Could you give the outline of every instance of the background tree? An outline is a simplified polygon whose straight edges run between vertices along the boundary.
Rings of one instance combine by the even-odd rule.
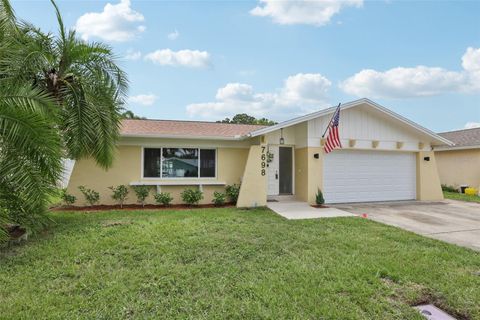
[[[123,112],[120,117],[122,118],[120,119],[145,119],[147,118],[136,115],[131,111],[129,110],[127,110]]]
[[[242,124],[260,125],[264,125],[269,126],[277,124],[277,122],[264,118],[262,118],[258,119],[245,113],[241,113],[243,114],[236,114],[232,119],[226,118],[224,120],[216,121],[220,123]]]

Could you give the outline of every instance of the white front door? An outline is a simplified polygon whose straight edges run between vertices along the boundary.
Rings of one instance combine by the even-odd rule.
[[[267,162],[268,167],[267,172],[267,195],[271,196],[279,194],[279,146],[269,145],[268,148],[268,153],[274,156],[273,157],[270,162]]]
[[[324,156],[324,170],[323,192],[326,203],[336,203],[382,201],[403,200],[411,200],[416,199],[416,154],[411,152],[368,151],[336,150]]]

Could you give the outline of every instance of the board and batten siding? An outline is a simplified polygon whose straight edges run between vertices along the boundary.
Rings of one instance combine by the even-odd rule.
[[[380,141],[375,150],[398,150],[397,146],[397,142],[402,142],[401,151],[419,151],[419,143],[423,141],[424,145],[423,150],[430,150],[429,138],[420,132],[413,132],[411,128],[398,122],[379,112],[367,107],[356,107],[341,111],[340,118],[339,131],[343,148],[349,149],[349,140],[354,138],[355,142],[354,149],[372,149],[372,141]],[[308,146],[315,147],[320,146],[320,140],[332,116],[328,115],[314,119],[308,121]]]

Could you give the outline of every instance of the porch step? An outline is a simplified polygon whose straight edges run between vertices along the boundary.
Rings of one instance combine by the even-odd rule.
[[[292,201],[296,200],[296,199],[295,195],[270,195],[268,196],[267,197],[267,201],[273,202],[288,201]]]

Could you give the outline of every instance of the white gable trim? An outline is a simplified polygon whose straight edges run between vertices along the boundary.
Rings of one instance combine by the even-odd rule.
[[[344,110],[366,104],[378,110],[424,134],[429,136],[434,139],[434,141],[451,146],[455,145],[454,143],[442,137],[412,121],[380,105],[366,98],[363,98],[358,100],[352,101],[341,105],[341,108]],[[337,107],[332,107],[312,113],[289,120],[280,123],[276,125],[265,128],[259,130],[253,131],[246,136],[250,137],[254,137],[262,135],[287,127],[303,122],[320,117],[333,113]]]

